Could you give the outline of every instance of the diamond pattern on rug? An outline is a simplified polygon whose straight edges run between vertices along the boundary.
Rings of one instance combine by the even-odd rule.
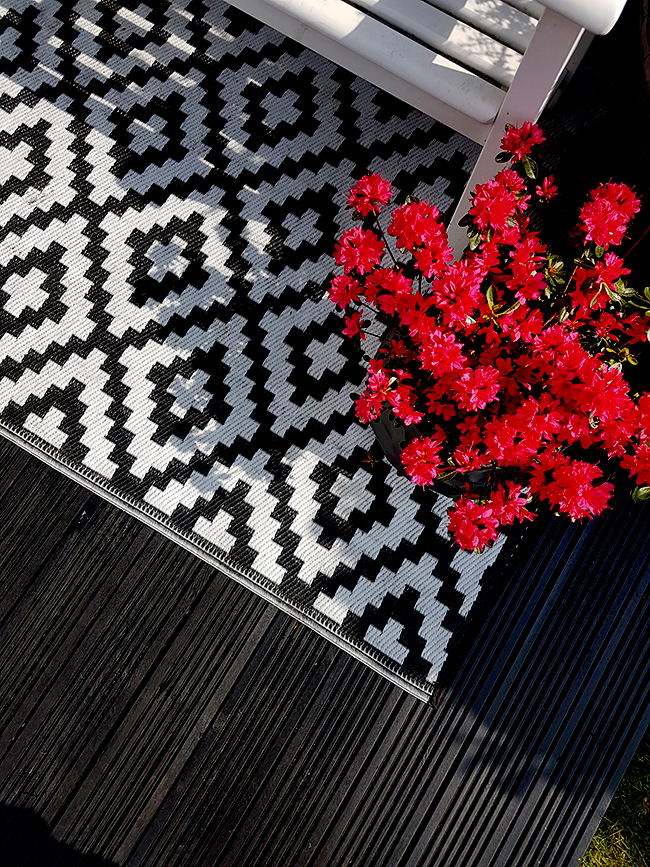
[[[371,431],[356,422],[350,397],[364,379],[362,360],[341,333],[343,322],[326,295],[334,236],[348,222],[342,192],[369,169],[390,176],[398,193],[420,195],[450,212],[477,154],[477,146],[221,2],[80,0],[75,3],[10,2],[0,13],[0,422],[5,430],[159,522],[160,527],[294,613],[407,686],[430,692],[444,662],[447,645],[477,599],[483,574],[497,559],[504,540],[482,556],[455,553],[446,535],[446,500],[415,488],[377,456]]]

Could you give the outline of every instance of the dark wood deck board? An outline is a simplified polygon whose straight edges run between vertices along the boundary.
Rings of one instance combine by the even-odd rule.
[[[587,842],[647,724],[650,659],[648,610],[649,510],[619,503],[605,521],[586,529],[555,523],[538,532],[539,549],[496,594],[475,625],[484,631],[467,653],[438,710],[413,698],[165,538],[0,439],[0,580],[1,584],[0,826],[21,852],[16,864],[78,864],[82,867],[168,867],[208,865],[247,867],[451,867],[455,864],[559,867],[571,863]]]

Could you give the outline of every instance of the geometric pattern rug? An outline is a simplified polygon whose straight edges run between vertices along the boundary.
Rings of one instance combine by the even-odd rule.
[[[362,360],[342,332],[342,319],[326,296],[334,237],[350,221],[343,194],[364,172],[381,172],[401,194],[414,193],[450,213],[479,150],[477,145],[218,0],[77,1],[6,0],[0,11],[0,422],[3,434],[166,534],[420,697],[430,695],[447,657],[449,643],[475,605],[488,569],[496,568],[505,540],[480,556],[454,551],[445,533],[449,500],[413,486],[376,455],[372,432],[355,420],[351,395],[364,380]]]

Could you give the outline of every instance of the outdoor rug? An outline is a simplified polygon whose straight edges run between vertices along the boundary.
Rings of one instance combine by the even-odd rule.
[[[0,422],[3,434],[172,538],[420,697],[430,695],[447,657],[450,638],[462,628],[491,567],[503,556],[503,539],[482,556],[454,551],[446,532],[448,500],[412,486],[377,455],[372,432],[355,420],[352,399],[364,378],[363,360],[342,332],[342,318],[326,295],[334,237],[350,221],[343,194],[367,170],[383,173],[401,194],[414,193],[449,213],[460,194],[479,147],[218,0],[151,0],[142,2],[8,0],[0,9]]]

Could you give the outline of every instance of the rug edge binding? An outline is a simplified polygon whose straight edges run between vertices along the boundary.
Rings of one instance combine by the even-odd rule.
[[[310,613],[292,605],[280,596],[273,593],[261,583],[262,576],[258,579],[239,570],[207,549],[208,543],[202,544],[167,525],[167,517],[159,514],[153,507],[144,508],[129,501],[127,496],[114,490],[110,484],[96,475],[92,470],[81,468],[52,453],[53,449],[34,435],[27,435],[4,422],[0,422],[0,434],[50,467],[66,476],[182,547],[211,566],[256,594],[293,619],[303,624],[383,677],[394,685],[398,686],[414,697],[426,703],[430,702],[435,690],[435,682],[422,686],[418,682],[398,673],[368,650],[339,635],[335,630]]]

